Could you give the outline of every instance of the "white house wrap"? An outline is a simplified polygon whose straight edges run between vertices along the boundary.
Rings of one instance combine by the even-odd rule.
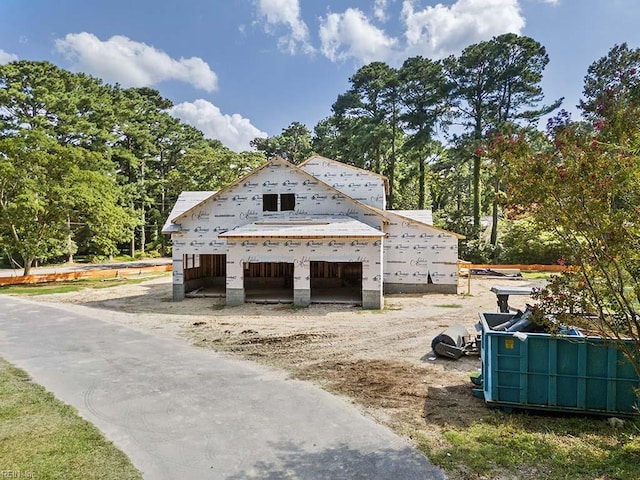
[[[331,291],[337,297],[348,289],[365,308],[383,308],[383,291],[408,292],[425,291],[457,292],[456,268],[458,235],[429,226],[430,213],[426,211],[384,211],[387,182],[382,176],[317,156],[297,167],[277,157],[234,184],[218,192],[183,192],[175,205],[162,231],[172,236],[174,300],[180,300],[191,290],[208,287],[221,289],[229,305],[242,303],[261,289],[278,288],[288,293],[293,304],[305,306]]]

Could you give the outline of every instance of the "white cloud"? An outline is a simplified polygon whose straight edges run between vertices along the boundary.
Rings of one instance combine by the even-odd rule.
[[[18,59],[17,55],[9,53],[1,49],[0,50],[0,65],[8,63],[13,61],[17,61]]]
[[[324,55],[332,61],[340,61],[349,58],[353,58],[365,63],[376,61],[384,61],[390,57],[397,40],[388,36],[383,31],[372,24],[360,9],[349,8],[343,14],[331,13],[321,20],[320,30],[321,50]]]
[[[544,3],[555,5],[559,4],[559,1],[561,0],[543,0]]]
[[[104,42],[91,33],[83,32],[75,34],[68,34],[62,39],[57,39],[55,43],[57,50],[74,63],[75,68],[99,77],[110,83],[117,82],[125,86],[137,87],[150,86],[166,80],[176,80],[188,83],[199,89],[210,91],[217,89],[217,77],[208,64],[198,57],[174,59],[164,52],[143,43],[134,41],[124,36],[114,36]]]
[[[415,11],[413,0],[403,0],[402,16],[406,26],[407,54],[419,54],[430,57],[443,57],[460,51],[468,45],[489,39],[497,35],[510,32],[519,34],[525,25],[525,20],[521,13],[518,0],[459,0],[450,6],[439,4]]]
[[[201,130],[207,138],[217,139],[230,149],[237,152],[249,150],[249,142],[257,137],[267,137],[266,133],[261,131],[251,124],[250,120],[245,118],[238,114],[227,115],[222,113],[218,107],[206,100],[200,99],[191,102],[186,102],[176,105],[169,109],[170,114]]]
[[[269,33],[273,33],[276,26],[282,24],[286,25],[290,30],[289,34],[280,37],[278,43],[281,49],[294,55],[300,47],[304,53],[312,53],[314,50],[309,41],[309,34],[307,24],[301,19],[299,0],[257,0],[258,14],[265,19],[265,30]]]
[[[418,6],[422,0],[403,0],[399,16],[405,27],[404,38],[397,38],[375,24],[389,20],[389,10],[392,0],[373,0],[368,15],[358,8],[347,8],[343,13],[328,13],[319,19],[320,52],[333,63],[352,59],[361,64],[377,61],[400,63],[409,56],[422,55],[431,58],[441,58],[451,54],[457,54],[468,46],[508,32],[520,34],[526,23],[520,7],[520,0],[455,0],[426,7]],[[280,38],[279,46],[293,54],[299,45],[303,45],[306,54],[314,50],[309,43],[308,29],[301,17],[299,0],[255,0],[261,17],[265,19],[265,28],[268,32],[280,23],[290,26],[291,34]],[[557,4],[561,0],[536,0],[550,4]]]
[[[374,17],[381,22],[385,22],[387,19],[387,14],[386,12],[388,0],[375,0],[374,5]]]

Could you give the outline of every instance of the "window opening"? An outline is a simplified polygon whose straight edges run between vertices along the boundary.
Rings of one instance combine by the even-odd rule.
[[[263,211],[278,211],[278,195],[276,194],[263,194]]]
[[[295,210],[295,194],[291,193],[287,193],[283,194],[263,194],[263,211],[266,212],[289,211]]]
[[[291,211],[295,210],[295,194],[291,193],[280,194],[280,211]]]

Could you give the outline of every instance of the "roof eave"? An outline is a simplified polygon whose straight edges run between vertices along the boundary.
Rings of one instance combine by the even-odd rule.
[[[389,213],[398,216],[411,222],[414,223],[431,228],[437,231],[455,236],[460,240],[466,239],[467,238],[463,235],[440,228],[420,221],[410,217],[395,212],[390,210],[384,212]]]

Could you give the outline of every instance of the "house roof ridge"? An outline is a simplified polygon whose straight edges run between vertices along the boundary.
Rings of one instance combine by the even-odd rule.
[[[383,210],[378,209],[357,200],[327,183],[321,179],[312,175],[296,165],[286,160],[279,156],[273,156],[261,166],[257,167],[236,181],[219,190],[191,207],[187,210],[166,221],[171,224],[176,219],[184,216],[196,208],[215,197],[220,195],[234,187],[240,184],[247,179],[266,168],[274,162],[282,163],[288,168],[292,168],[297,172],[314,180],[320,183],[334,192],[343,196],[355,204],[380,216],[384,222],[388,222]]]

